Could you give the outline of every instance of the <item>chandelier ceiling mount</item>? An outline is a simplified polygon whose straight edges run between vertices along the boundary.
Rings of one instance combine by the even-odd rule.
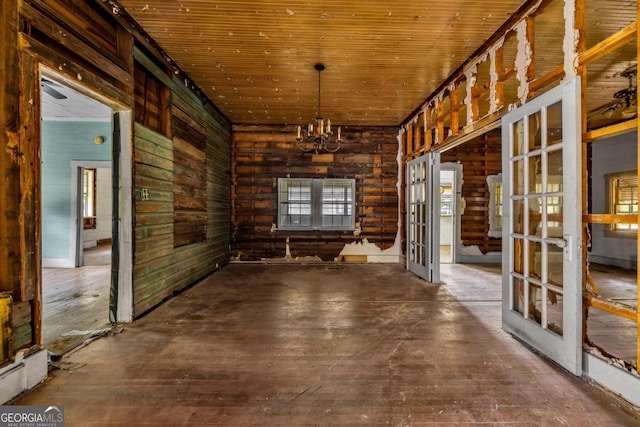
[[[326,125],[321,113],[321,72],[325,69],[325,65],[321,63],[315,63],[314,68],[318,73],[318,101],[317,116],[314,122],[309,123],[305,129],[298,125],[296,143],[298,148],[305,152],[309,152],[313,151],[317,154],[323,151],[332,153],[339,150],[343,141],[341,138],[341,129],[339,126],[335,138],[331,128],[331,121],[327,118]]]

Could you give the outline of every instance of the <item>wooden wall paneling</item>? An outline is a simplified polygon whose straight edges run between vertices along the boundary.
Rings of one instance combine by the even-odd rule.
[[[136,188],[154,183],[158,188],[149,187],[149,202],[139,201],[140,192],[136,192],[136,247],[134,273],[134,300],[136,317],[151,309],[179,290],[206,276],[229,261],[230,223],[230,136],[227,122],[213,112],[182,84],[169,76],[137,47],[135,57],[143,68],[155,76],[161,84],[169,88],[171,95],[171,140],[136,123]]]
[[[141,308],[140,303],[152,297],[158,286],[168,286],[165,279],[173,276],[175,269],[174,263],[168,261],[173,251],[173,145],[170,139],[137,123],[134,130],[134,158],[135,216],[134,279],[134,303],[136,316],[150,307]],[[148,200],[142,200],[142,188],[147,188]]]
[[[40,85],[37,60],[27,53],[21,52],[20,57],[20,69],[24,72],[20,73],[20,119],[22,124],[20,130],[21,161],[20,176],[21,189],[20,214],[19,221],[21,233],[22,257],[22,275],[20,295],[15,295],[14,300],[30,302],[32,311],[33,344],[39,344],[41,339],[42,310],[41,289],[41,255],[40,186],[41,165],[40,152],[40,103],[31,101],[39,99]]]
[[[490,56],[488,56],[477,65],[477,80],[475,88],[474,95],[477,101],[478,113],[478,118],[481,118],[487,115],[491,112],[491,78],[492,64]]]
[[[406,134],[408,151],[411,155],[411,156],[415,156],[414,133],[414,122],[407,124],[406,130]]]
[[[458,87],[459,86],[455,85],[449,93],[450,101],[450,127],[451,135],[453,136],[458,134],[460,125],[459,122],[459,114],[460,104],[458,91]]]
[[[177,98],[172,111],[173,151],[174,149],[173,168],[174,179],[173,188],[174,201],[173,205],[174,219],[174,247],[181,246],[206,240],[207,213],[206,198],[206,139],[203,126],[197,122],[201,117],[194,118],[187,115],[178,107],[179,101]]]
[[[458,112],[457,116],[458,126],[458,134],[462,131],[467,124],[467,118],[468,112],[466,103],[467,97],[466,93],[467,87],[466,78],[462,78],[457,81],[456,86],[457,97],[458,103]]]
[[[434,143],[434,135],[433,131],[434,127],[434,121],[433,117],[434,113],[432,106],[428,106],[425,110],[424,115],[425,113],[425,121],[424,125],[425,127],[424,131],[425,137],[425,152],[429,151]]]
[[[12,316],[13,301],[10,292],[4,291],[0,291],[0,366],[2,366],[13,359],[14,352],[13,343],[13,314]]]
[[[460,162],[463,167],[463,176],[462,195],[467,203],[461,219],[461,239],[464,246],[478,246],[482,253],[501,251],[501,239],[492,238],[487,235],[489,228],[488,208],[489,202],[489,194],[486,180],[487,176],[501,173],[501,149],[500,132],[493,134],[487,134],[448,151],[442,152],[442,162]]]
[[[449,89],[445,91],[443,98],[443,107],[444,129],[444,140],[449,136],[453,135],[453,131],[451,127],[452,123],[451,122],[453,113],[452,106],[452,91]]]
[[[0,286],[0,291],[10,291],[14,299],[20,299],[21,278],[22,272],[21,261],[22,249],[19,223],[20,189],[20,154],[19,136],[20,128],[19,105],[19,72],[19,62],[17,33],[18,27],[17,0],[7,0],[0,2],[0,12],[3,24],[0,29],[0,83],[4,86],[0,92],[0,121],[3,126],[3,131],[0,135],[2,146],[0,150],[0,170],[3,178],[0,182],[0,207],[2,217],[0,221]]]
[[[531,59],[527,66],[524,78],[521,84],[526,84],[527,89],[525,98],[530,99],[536,96],[536,92],[529,89],[529,83],[535,79],[536,73],[536,67],[535,34],[535,18],[531,16],[525,18],[526,26],[526,31],[525,35],[526,43],[528,46],[527,51],[531,54]]]
[[[233,135],[233,162],[234,202],[232,222],[234,231],[232,246],[233,255],[245,260],[284,257],[287,237],[293,256],[319,256],[325,260],[333,260],[346,244],[365,237],[384,249],[394,244],[398,226],[398,201],[397,188],[398,172],[397,157],[398,145],[396,128],[351,128],[343,131],[346,142],[341,150],[332,155],[303,153],[293,145],[294,134],[276,126],[262,126],[258,127],[235,125]],[[362,232],[357,238],[349,231],[273,231],[273,226],[277,221],[277,177],[315,177],[356,178],[356,222],[360,223]],[[409,149],[412,139],[407,138],[402,143]]]
[[[494,112],[503,108],[504,104],[504,81],[505,77],[504,54],[504,50],[502,46],[492,51],[491,62],[492,71],[491,74],[491,101],[492,105],[489,112]]]
[[[36,9],[41,11],[52,18],[55,22],[64,23],[66,32],[80,38],[94,50],[108,56],[111,62],[115,63],[124,62],[118,56],[118,41],[117,30],[118,24],[113,17],[103,12],[101,8],[95,7],[89,0],[30,0],[29,3]]]
[[[436,144],[442,143],[446,137],[445,133],[444,118],[444,103],[442,98],[438,98],[436,101],[436,106],[435,110],[436,118],[436,136],[435,140]]]
[[[140,64],[136,62],[134,66],[134,72],[135,88],[134,92],[135,104],[134,108],[135,114],[135,121],[154,131],[169,137],[171,128],[170,123],[171,93],[167,86],[151,72],[147,70]]]
[[[125,68],[124,65],[114,61],[114,55],[104,56],[104,50],[97,50],[94,45],[88,45],[84,40],[70,32],[64,27],[58,24],[28,3],[24,2],[20,10],[20,16],[49,39],[68,50],[74,52],[78,56],[94,64],[97,68],[114,77],[114,79],[132,88],[133,82],[131,78],[130,68]]]
[[[17,302],[14,301],[12,309],[13,348],[14,353],[22,349],[30,348],[33,344],[32,311],[32,307],[29,301]]]
[[[68,57],[54,50],[49,46],[23,33],[19,33],[19,44],[22,49],[27,49],[35,55],[41,63],[58,72],[68,75],[73,79],[80,78],[85,85],[89,86],[97,92],[115,101],[119,101],[123,105],[133,105],[133,85],[125,90],[119,88],[87,68]]]

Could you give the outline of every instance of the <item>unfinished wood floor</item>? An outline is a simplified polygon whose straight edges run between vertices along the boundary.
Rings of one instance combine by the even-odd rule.
[[[43,345],[53,355],[59,356],[80,345],[88,339],[97,331],[109,326],[108,306],[111,269],[111,247],[107,245],[84,250],[85,266],[76,268],[43,268]]]
[[[470,423],[531,425],[620,426],[639,424],[638,411],[584,381],[570,375],[535,354],[499,329],[499,298],[453,296],[445,289],[453,284],[438,286],[421,281],[398,265],[365,265],[345,264],[283,265],[233,264],[222,269],[126,328],[123,333],[100,339],[64,358],[69,370],[54,371],[49,383],[14,403],[22,405],[64,405],[67,426],[108,425],[242,425],[456,425]],[[464,290],[464,282],[477,283],[489,277],[481,270],[463,268],[455,275],[455,285]],[[454,273],[443,272],[450,282]]]

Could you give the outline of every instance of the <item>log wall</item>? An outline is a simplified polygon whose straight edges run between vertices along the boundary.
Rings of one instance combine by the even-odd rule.
[[[232,255],[242,260],[257,260],[263,258],[279,258],[285,256],[287,238],[292,257],[318,256],[322,259],[331,261],[338,256],[345,244],[365,238],[385,250],[394,244],[398,228],[398,156],[397,127],[343,129],[342,135],[346,142],[337,153],[304,153],[295,146],[295,131],[294,127],[274,126],[256,126],[234,125],[233,130],[233,178]],[[356,237],[352,231],[308,231],[274,230],[277,223],[277,181],[279,177],[302,178],[352,178],[356,180],[356,222],[360,225],[361,233]]]
[[[499,131],[495,133],[486,134],[441,154],[441,162],[460,162],[463,167],[463,173],[462,196],[467,204],[461,218],[461,238],[463,246],[478,246],[482,253],[493,252],[501,252],[502,239],[489,237],[489,207],[490,197],[486,177],[501,173],[501,140]]]

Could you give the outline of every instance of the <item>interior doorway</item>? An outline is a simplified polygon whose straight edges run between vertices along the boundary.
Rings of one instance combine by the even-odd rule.
[[[112,246],[118,244],[117,236],[112,236],[112,196],[113,180],[111,169],[113,158],[113,110],[108,106],[69,86],[61,76],[47,72],[41,76],[41,146],[42,158],[41,173],[42,239],[42,343],[54,359],[110,328],[109,315],[112,260]]]
[[[440,166],[440,181],[439,188],[440,200],[439,221],[440,227],[439,234],[440,264],[456,263],[456,242],[459,241],[460,206],[461,184],[461,178],[462,168],[460,164],[448,163],[442,163]]]

